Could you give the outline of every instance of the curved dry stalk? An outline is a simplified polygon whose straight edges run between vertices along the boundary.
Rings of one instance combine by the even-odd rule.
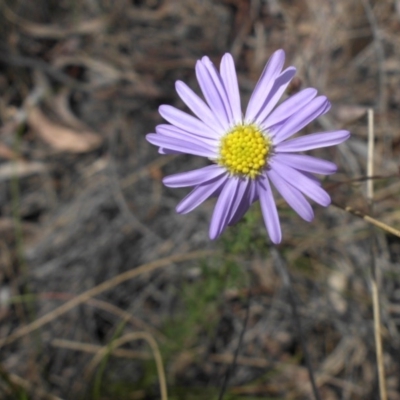
[[[159,268],[164,267],[172,263],[186,261],[208,256],[216,253],[213,251],[206,251],[196,251],[184,254],[178,254],[163,258],[134,268],[112,278],[84,292],[52,311],[35,320],[35,321],[18,329],[12,334],[0,340],[0,348],[5,345],[10,344],[22,337],[38,329],[64,314],[79,305],[87,301],[91,298],[100,294],[126,281],[134,278],[142,274],[151,272]]]
[[[136,340],[145,340],[151,348],[156,364],[160,387],[161,399],[166,400],[168,399],[167,392],[166,378],[161,355],[157,343],[151,335],[145,332],[131,332],[113,341],[109,344],[99,349],[97,353],[93,358],[87,367],[84,376],[85,380],[89,380],[95,369],[105,356],[124,344]]]

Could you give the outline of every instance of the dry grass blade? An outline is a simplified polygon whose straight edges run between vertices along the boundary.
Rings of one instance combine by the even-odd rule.
[[[400,232],[399,230],[388,225],[374,218],[369,215],[364,213],[349,206],[343,206],[338,204],[334,202],[331,204],[341,209],[350,213],[351,214],[363,219],[367,222],[381,229],[398,237],[400,237]]]
[[[104,347],[95,345],[89,343],[85,343],[73,341],[62,339],[55,339],[50,343],[54,347],[85,352],[88,353],[98,353]],[[116,357],[132,359],[140,359],[145,360],[152,359],[150,355],[143,352],[134,351],[126,349],[114,348],[107,353]]]
[[[88,21],[83,21],[68,28],[59,28],[61,26],[37,24],[20,17],[11,10],[6,4],[6,2],[2,2],[2,10],[6,18],[11,22],[19,26],[24,31],[30,35],[37,38],[58,39],[65,39],[66,36],[71,35],[83,35],[94,34],[102,31],[106,28],[109,18],[103,17],[96,18]]]
[[[380,397],[381,400],[387,400],[387,395],[385,379],[385,372],[383,356],[381,326],[379,285],[379,281],[378,277],[379,273],[378,267],[376,263],[375,231],[371,228],[371,265],[370,278],[371,282],[373,306],[374,324],[374,330],[377,362]],[[372,109],[368,109],[368,155],[367,176],[369,177],[373,176],[374,158],[374,114]],[[371,179],[367,181],[367,197],[371,214],[373,211],[374,191],[373,180]]]
[[[151,272],[159,268],[164,267],[172,263],[182,262],[209,256],[216,253],[212,251],[195,251],[190,253],[174,255],[145,264],[116,276],[110,280],[106,281],[95,287],[77,296],[56,309],[46,314],[27,325],[20,328],[15,332],[7,337],[0,340],[0,348],[6,345],[14,342],[20,338],[36,330],[52,321],[79,305],[87,301],[91,298],[100,294],[118,285],[127,280],[132,279],[142,274]]]

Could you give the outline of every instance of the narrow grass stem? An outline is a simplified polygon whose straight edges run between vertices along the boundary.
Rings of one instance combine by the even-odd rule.
[[[312,388],[313,393],[316,400],[321,400],[321,399],[316,383],[314,372],[312,366],[311,359],[308,351],[307,344],[302,327],[301,319],[298,311],[296,298],[292,284],[290,274],[285,261],[279,252],[275,247],[271,247],[271,252],[273,256],[275,263],[276,268],[281,277],[284,286],[287,291],[289,296],[289,300],[293,315],[296,331],[301,344],[302,349]]]
[[[242,331],[241,331],[237,347],[234,354],[233,358],[232,363],[229,367],[225,375],[224,379],[219,395],[218,400],[222,400],[226,391],[229,380],[230,377],[235,370],[239,353],[244,336],[246,329],[249,317],[250,312],[249,311],[250,308],[251,290],[249,286],[246,311],[245,319],[243,325]]]
[[[372,296],[373,304],[374,326],[375,340],[376,354],[377,360],[378,374],[380,397],[381,400],[387,400],[387,394],[385,380],[385,369],[384,365],[383,352],[381,332],[381,318],[380,313],[379,290],[379,285],[375,276],[371,281]]]

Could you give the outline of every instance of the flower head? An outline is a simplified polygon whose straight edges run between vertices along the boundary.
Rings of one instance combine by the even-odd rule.
[[[218,196],[208,233],[211,239],[217,238],[227,226],[238,222],[254,202],[259,200],[265,224],[272,242],[279,243],[282,237],[279,219],[270,183],[272,183],[289,205],[306,221],[312,221],[314,214],[306,196],[324,207],[330,204],[330,197],[313,174],[327,175],[336,172],[336,165],[332,162],[297,153],[313,149],[336,145],[344,141],[351,135],[345,130],[316,133],[288,140],[293,135],[297,133],[309,123],[329,110],[330,104],[326,96],[318,96],[314,88],[306,88],[276,106],[296,72],[294,67],[283,68],[285,57],[283,50],[278,50],[270,58],[250,98],[246,113],[242,114],[238,84],[233,58],[230,54],[224,54],[218,71],[207,56],[196,63],[196,75],[206,103],[183,82],[176,81],[176,89],[180,97],[193,113],[195,117],[168,105],[161,105],[158,112],[171,124],[163,124],[156,127],[156,133],[148,134],[147,140],[158,147],[161,154],[185,153],[208,158],[212,164],[206,167],[165,177],[163,181],[167,187],[195,187],[176,207],[178,213],[186,214],[212,196]]]

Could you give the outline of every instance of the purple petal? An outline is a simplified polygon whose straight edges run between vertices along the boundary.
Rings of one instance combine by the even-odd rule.
[[[234,214],[232,214],[231,218],[228,223],[228,225],[234,225],[239,222],[248,210],[252,204],[256,201],[256,187],[255,180],[249,179],[247,182],[246,189],[243,195],[243,199],[240,203]]]
[[[256,180],[252,180],[253,184],[250,187],[250,192],[249,197],[251,204],[255,202],[259,199],[259,196],[257,188],[257,182]]]
[[[158,151],[158,153],[163,155],[180,154],[185,154],[184,152],[172,150],[163,148],[159,148]]]
[[[273,138],[274,145],[277,145],[284,140],[298,132],[309,123],[317,118],[329,109],[330,104],[328,100],[325,96],[319,96],[314,99],[310,102],[299,112],[295,114],[290,118],[286,122],[279,131],[276,132]]]
[[[208,138],[215,138],[216,133],[209,128],[205,123],[194,117],[172,106],[168,105],[161,105],[159,108],[159,112],[163,118],[169,122],[177,127],[189,132],[195,135]]]
[[[224,104],[225,109],[228,117],[229,123],[232,124],[233,120],[233,116],[230,102],[224,85],[220,74],[217,69],[212,62],[206,55],[201,60],[207,69],[215,85]]]
[[[313,88],[307,88],[292,96],[287,99],[274,110],[262,123],[262,127],[266,129],[279,123],[285,120],[291,116],[298,112],[307,104],[317,95],[317,90]]]
[[[318,179],[311,173],[306,172],[304,171],[300,171],[302,174],[312,181],[317,185],[320,187],[322,187],[322,185],[319,179]]]
[[[178,139],[186,141],[199,143],[203,144],[208,148],[217,149],[219,145],[219,141],[215,138],[207,138],[198,136],[177,127],[173,125],[165,124],[160,125],[156,126],[156,133],[161,135]]]
[[[214,114],[218,122],[223,130],[226,131],[229,129],[230,123],[229,117],[223,101],[220,94],[218,89],[215,84],[207,68],[202,61],[197,61],[196,66],[196,76],[203,94],[211,110]]]
[[[275,150],[277,153],[284,152],[296,152],[303,151],[332,146],[342,143],[350,137],[350,132],[343,130],[338,131],[324,132],[311,134],[280,143],[276,146]]]
[[[231,175],[226,183],[223,188],[215,206],[210,225],[209,232],[209,236],[211,240],[216,239],[223,231],[226,227],[229,221],[236,210],[233,209],[236,203],[238,191],[240,186],[240,178]]]
[[[245,120],[250,122],[254,121],[263,106],[265,102],[266,97],[268,96],[277,76],[281,73],[284,64],[285,58],[285,54],[283,50],[277,50],[270,58],[267,63],[253,92],[246,110]]]
[[[278,158],[275,157],[273,163],[271,163],[271,168],[278,174],[287,182],[299,190],[317,203],[323,206],[328,206],[331,202],[330,196],[328,194],[320,185],[315,184],[315,182],[307,177],[303,174],[297,170],[291,167],[279,162]]]
[[[214,115],[210,109],[202,99],[188,87],[185,83],[181,81],[177,81],[175,84],[176,90],[178,94],[184,103],[190,108],[193,113],[209,127],[214,131],[221,134],[224,133]]]
[[[244,216],[244,214],[249,208],[251,204],[249,201],[249,192],[250,184],[252,180],[250,179],[239,179],[237,192],[234,201],[227,223],[228,224],[240,215]]]
[[[213,196],[215,192],[219,190],[221,186],[225,184],[229,176],[230,175],[226,174],[213,179],[213,180],[197,186],[178,204],[176,208],[176,212],[180,214],[184,214],[188,213],[197,207],[210,197]]]
[[[313,219],[314,215],[313,211],[310,205],[305,198],[302,193],[293,186],[287,183],[273,168],[267,171],[268,178],[269,177],[273,184],[281,195],[286,201],[304,220],[309,221]]]
[[[240,97],[237,77],[233,58],[230,53],[226,53],[222,58],[220,68],[221,77],[225,88],[232,111],[233,121],[236,125],[242,122],[242,115]]]
[[[199,142],[194,142],[192,138],[191,141],[180,140],[180,139],[164,136],[160,134],[149,134],[145,137],[151,144],[167,149],[182,152],[189,154],[201,156],[213,159],[217,157],[216,152],[209,148],[203,143]]]
[[[225,173],[226,172],[223,168],[218,165],[214,164],[206,167],[186,172],[176,174],[168,176],[163,179],[163,182],[165,186],[174,188],[181,187],[196,186],[207,182]]]
[[[332,162],[306,155],[302,155],[287,153],[277,153],[274,158],[279,161],[289,166],[298,170],[319,174],[325,175],[334,174],[337,170],[337,166]]]
[[[268,177],[265,175],[259,177],[257,186],[259,195],[260,204],[265,224],[267,228],[271,241],[276,244],[280,244],[282,237],[281,228],[278,214],[271,187],[268,180]]]
[[[296,72],[296,69],[293,67],[289,67],[280,74],[276,79],[274,83],[272,88],[264,101],[264,104],[258,115],[256,117],[256,121],[260,126],[262,123],[268,116],[273,109],[279,101]]]

